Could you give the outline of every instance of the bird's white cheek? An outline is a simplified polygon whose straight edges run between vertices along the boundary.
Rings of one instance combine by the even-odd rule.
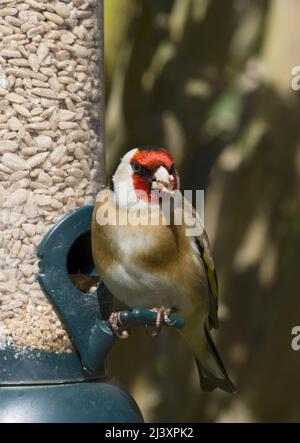
[[[132,183],[132,179],[131,177],[126,181],[116,181],[115,184],[115,188],[116,200],[118,204],[119,207],[127,209],[138,202],[138,199]]]

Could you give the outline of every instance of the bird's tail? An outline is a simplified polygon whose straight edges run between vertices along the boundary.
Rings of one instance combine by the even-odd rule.
[[[191,315],[185,317],[185,326],[180,331],[191,348],[195,357],[199,373],[201,388],[208,393],[216,388],[219,388],[229,393],[233,393],[237,391],[230,379],[223,364],[219,354],[211,336],[208,325],[199,314],[199,312],[195,312]]]
[[[224,366],[210,333],[208,328],[205,324],[204,330],[205,328],[206,345],[205,350],[201,353],[201,357],[199,358],[196,357],[196,361],[199,373],[200,381],[201,386],[204,391],[209,392],[215,389],[215,388],[219,388],[229,393],[235,393],[236,389],[229,377]]]

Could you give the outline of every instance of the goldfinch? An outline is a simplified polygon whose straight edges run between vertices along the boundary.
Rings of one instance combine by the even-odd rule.
[[[227,373],[211,337],[210,329],[218,327],[218,283],[207,235],[202,225],[201,230],[195,235],[187,235],[187,222],[175,223],[175,218],[182,209],[182,205],[169,205],[171,214],[169,218],[162,201],[172,201],[172,197],[176,194],[182,197],[179,188],[179,178],[171,154],[162,148],[144,147],[133,149],[125,154],[114,171],[109,186],[98,194],[92,220],[92,251],[95,264],[106,287],[119,300],[132,308],[157,309],[157,324],[159,328],[162,315],[166,323],[170,322],[169,313],[173,311],[185,319],[185,326],[180,330],[191,349],[196,360],[199,373],[201,386],[204,391],[211,391],[218,387],[227,392],[234,393],[235,388]],[[115,329],[119,317],[114,313],[111,318]]]

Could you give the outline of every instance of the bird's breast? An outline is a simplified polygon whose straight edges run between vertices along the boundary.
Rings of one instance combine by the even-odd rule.
[[[99,226],[94,223],[92,231],[93,241],[93,254],[96,265],[105,284],[114,296],[132,308],[138,307],[146,309],[159,306],[176,307],[187,312],[193,309],[194,302],[192,293],[197,294],[195,298],[200,300],[199,293],[202,289],[203,275],[200,264],[196,262],[192,256],[193,252],[188,239],[183,237],[179,228],[162,225],[133,226],[129,225],[124,226],[116,225]]]
[[[112,264],[103,271],[103,278],[105,283],[113,294],[131,307],[139,307],[147,309],[155,306],[164,305],[171,307],[175,306],[179,292],[169,272],[170,263],[167,257],[172,253],[175,254],[171,244],[165,245],[163,254],[161,250],[162,244],[158,240],[156,235],[150,230],[140,229],[138,226],[131,229],[120,227],[116,231],[113,241],[118,251],[118,255]]]

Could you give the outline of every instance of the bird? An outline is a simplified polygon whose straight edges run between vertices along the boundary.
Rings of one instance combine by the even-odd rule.
[[[185,325],[180,331],[190,348],[196,361],[202,390],[209,393],[217,387],[228,393],[235,393],[236,389],[227,372],[212,338],[211,329],[219,327],[218,316],[218,280],[208,238],[199,214],[192,207],[192,212],[200,222],[199,232],[187,235],[187,226],[185,222],[175,224],[175,218],[182,209],[182,205],[174,205],[174,195],[181,196],[188,209],[189,207],[180,190],[180,180],[172,154],[162,147],[143,146],[132,149],[123,156],[115,167],[107,187],[98,193],[93,213],[91,231],[93,259],[102,281],[112,295],[132,309],[137,308],[157,311],[156,326],[159,332],[162,320],[167,324],[172,324],[170,314],[174,312],[185,320]],[[118,337],[127,338],[129,333],[122,328],[118,313],[114,312],[109,319]],[[173,202],[168,206],[162,203]],[[172,208],[166,212],[165,207]],[[152,212],[157,218],[151,216]]]

